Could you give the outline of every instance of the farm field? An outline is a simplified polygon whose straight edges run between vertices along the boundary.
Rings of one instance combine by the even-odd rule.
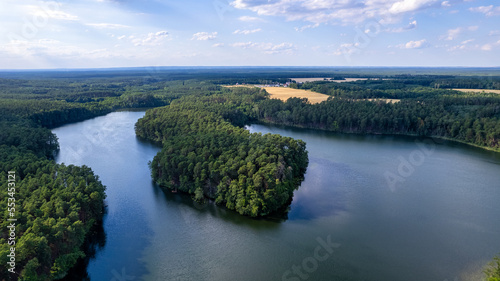
[[[285,101],[290,97],[307,98],[309,102],[313,104],[322,102],[327,100],[330,96],[315,92],[311,91],[291,88],[277,87],[260,87],[267,91],[270,94],[271,98],[278,99]],[[383,101],[387,103],[397,103],[401,101],[399,99],[370,98],[372,99],[364,99],[370,101]],[[255,87],[257,86],[245,84],[247,85],[231,85],[223,86],[228,88],[245,87]]]
[[[462,89],[456,88],[452,90],[454,90],[464,92],[465,92],[484,93],[493,93],[500,94],[500,90],[481,89]]]
[[[262,87],[270,94],[271,98],[278,99],[285,101],[289,98],[293,97],[302,98],[308,98],[309,102],[313,104],[320,103],[327,100],[329,96],[323,94],[310,91],[303,90],[290,88],[276,87]]]

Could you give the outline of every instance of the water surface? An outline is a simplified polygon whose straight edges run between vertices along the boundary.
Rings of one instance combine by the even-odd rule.
[[[296,191],[286,220],[251,219],[211,204],[195,205],[189,197],[164,191],[152,183],[147,165],[160,148],[138,139],[134,133],[134,124],[145,112],[116,112],[104,116],[54,129],[62,147],[57,162],[90,166],[107,187],[108,212],[104,220],[105,245],[90,262],[87,270],[91,280],[435,280],[480,280],[482,266],[500,251],[500,172],[500,154],[449,142],[442,143],[406,137],[339,135],[324,132],[257,125],[248,127],[251,132],[276,133],[306,140],[310,163],[302,186]]]

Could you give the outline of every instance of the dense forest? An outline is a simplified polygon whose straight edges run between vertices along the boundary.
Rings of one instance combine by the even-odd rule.
[[[277,135],[250,133],[237,125],[244,125],[251,117],[248,113],[252,111],[254,105],[266,98],[259,89],[239,88],[229,93],[204,97],[188,97],[177,100],[167,107],[151,110],[136,124],[136,135],[157,141],[161,141],[163,148],[150,164],[154,180],[166,187],[193,194],[194,200],[201,201],[206,197],[214,199],[216,203],[224,206],[241,214],[255,217],[267,215],[290,202],[294,191],[299,186],[308,164],[307,152],[303,141]]]
[[[461,93],[451,88],[500,89],[499,69],[437,69],[274,68],[199,68],[146,68],[132,69],[66,71],[0,72],[0,177],[2,188],[0,194],[1,224],[4,231],[9,224],[8,197],[15,197],[16,237],[16,275],[0,272],[1,280],[52,280],[62,277],[84,254],[82,246],[94,225],[99,225],[104,213],[104,187],[97,176],[87,167],[59,165],[53,161],[59,147],[57,138],[49,129],[69,123],[80,121],[121,109],[163,107],[147,111],[147,116],[137,124],[137,134],[162,143],[163,149],[150,164],[153,178],[166,187],[189,193],[196,200],[214,199],[216,203],[250,216],[266,215],[289,202],[307,166],[307,152],[302,141],[274,135],[251,134],[242,127],[252,122],[264,122],[349,133],[372,134],[399,134],[442,137],[500,151],[500,95],[484,93]],[[289,82],[291,77],[334,77],[338,79],[364,76],[367,80],[345,83],[319,82],[295,84],[291,86],[333,96],[328,101],[313,105],[303,99],[293,98],[285,102],[268,98],[264,91],[220,87],[237,83],[260,84]],[[0,262],[6,264],[10,248],[7,231],[0,233]],[[16,194],[8,194],[9,171],[15,172]],[[373,98],[400,99],[396,104],[365,100]],[[497,261],[488,271],[492,277],[500,268]]]
[[[47,128],[40,125],[58,124],[71,119],[70,109],[77,106],[65,105],[63,101],[30,99],[30,93],[14,95],[2,86],[0,126],[0,181],[1,189],[0,193],[1,225],[2,230],[11,229],[12,222],[7,220],[15,217],[14,240],[11,232],[2,231],[0,237],[0,261],[5,267],[13,268],[14,274],[4,269],[0,273],[0,280],[52,280],[64,277],[80,258],[85,256],[82,247],[93,227],[101,223],[104,211],[105,188],[90,168],[59,165],[52,160],[59,148],[57,137]],[[12,248],[15,248],[15,266],[8,265],[12,260]],[[48,124],[43,124],[42,120],[49,121],[48,115],[54,119]],[[78,119],[91,116],[87,114],[78,116]],[[53,112],[66,112],[55,116]]]
[[[0,262],[4,265],[13,260],[8,256],[15,247],[15,274],[11,274],[5,270],[0,271],[0,280],[50,280],[63,277],[78,259],[85,256],[81,248],[91,228],[102,220],[104,208],[105,188],[99,180],[88,167],[57,165],[51,158],[58,149],[57,138],[47,129],[35,126],[28,126],[29,121],[14,123],[2,132],[0,151],[0,173],[1,189],[0,196],[1,220],[0,224],[3,230],[12,224],[8,219],[15,218],[15,240],[8,240],[13,237],[9,232],[2,231],[0,237]]]
[[[258,105],[258,118],[266,122],[347,133],[392,134],[399,134],[438,137],[455,140],[500,151],[500,95],[493,93],[466,93],[423,86],[420,84],[434,84],[426,79],[379,80],[368,80],[351,83],[311,82],[293,86],[299,88],[312,90],[333,96],[329,100],[319,104],[309,104],[306,99],[292,98],[285,102],[273,99],[265,100]],[[383,100],[368,101],[369,98],[399,99],[394,103],[388,103]]]
[[[6,266],[10,260],[11,246],[16,248],[15,275],[3,270],[0,273],[1,280],[50,280],[64,277],[69,269],[81,258],[86,257],[81,248],[87,235],[93,226],[101,220],[103,215],[104,187],[95,174],[87,167],[56,165],[53,161],[40,159],[34,155],[12,153],[2,146],[0,153],[3,160],[0,176],[2,192],[0,199],[0,206],[3,210],[1,228],[5,229],[12,223],[7,220],[10,216],[7,207],[9,195],[7,197],[7,174],[3,170],[14,171],[17,178],[15,198],[16,237],[15,244],[7,244],[7,233],[3,231],[0,243],[0,262]]]
[[[259,104],[259,117],[268,122],[287,125],[327,130],[337,132],[351,133],[400,134],[439,137],[447,138],[497,150],[500,150],[500,124],[499,120],[500,106],[500,98],[458,97],[460,98],[444,97],[443,98],[409,101],[403,100],[398,103],[393,104],[382,102],[360,101],[348,99],[340,99],[330,100],[317,105],[311,105],[304,99],[292,98],[285,102],[277,100],[268,100]]]
[[[79,76],[70,78],[56,77],[37,77],[42,71],[31,75],[23,74],[21,78],[0,78],[0,183],[2,188],[0,192],[1,226],[4,231],[11,222],[6,220],[13,217],[17,218],[15,232],[15,245],[11,243],[9,230],[0,232],[0,260],[5,266],[10,259],[11,248],[15,246],[15,274],[4,270],[0,272],[0,280],[52,280],[64,277],[80,258],[85,257],[84,244],[91,234],[93,227],[98,227],[102,222],[104,211],[105,188],[89,167],[82,167],[59,165],[54,162],[59,146],[56,136],[51,132],[50,128],[102,115],[119,109],[163,106],[184,95],[203,92],[208,93],[218,88],[212,84],[206,85],[202,82],[178,81],[159,81],[148,76],[104,78]],[[15,190],[7,179],[15,175]]]

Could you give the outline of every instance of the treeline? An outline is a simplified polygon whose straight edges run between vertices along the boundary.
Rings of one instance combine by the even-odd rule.
[[[439,88],[456,88],[479,89],[500,89],[500,79],[497,77],[460,77],[460,79],[436,79],[433,84],[434,87]]]
[[[306,99],[292,98],[285,102],[273,99],[263,101],[257,105],[258,118],[267,122],[288,125],[348,133],[391,134],[398,134],[428,136],[434,136],[452,139],[498,150],[500,149],[500,97],[475,97],[458,95],[460,96],[444,96],[419,100],[402,99],[401,102],[392,104],[381,101],[376,102],[337,98],[315,105],[309,104]]]
[[[441,85],[439,78],[425,78],[417,77],[413,79],[400,79],[393,78],[385,80],[381,79],[374,79],[345,83],[338,83],[325,81],[309,82],[297,84],[293,83],[290,87],[301,89],[308,90],[336,97],[355,99],[381,98],[394,99],[424,99],[433,98],[445,95],[460,94]],[[500,87],[500,79],[497,82],[485,81],[482,87],[477,89],[495,89]],[[446,81],[454,81],[457,85],[461,83],[466,84],[469,78],[459,79],[454,78]],[[467,88],[476,89],[475,85],[462,85],[458,86],[453,86],[453,88]]]
[[[193,200],[202,201],[207,197],[215,200],[215,202],[241,214],[255,217],[268,215],[290,202],[294,191],[298,186],[302,179],[308,164],[307,152],[303,141],[277,135],[250,133],[246,130],[233,124],[242,124],[251,119],[255,104],[265,99],[264,94],[255,89],[235,89],[230,93],[222,95],[214,95],[203,97],[188,97],[177,100],[167,107],[150,110],[136,123],[136,132],[138,136],[162,142],[163,148],[154,158],[150,165],[153,179],[164,187],[193,194]]]

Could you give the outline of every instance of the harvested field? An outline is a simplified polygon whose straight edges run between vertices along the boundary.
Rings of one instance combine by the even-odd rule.
[[[291,97],[303,98],[307,98],[311,104],[321,103],[322,101],[326,101],[330,96],[315,92],[311,91],[291,88],[277,87],[259,87],[260,88],[264,89],[270,94],[270,98],[279,99],[285,101]],[[396,103],[400,102],[400,99],[384,99],[381,98],[377,99],[365,99],[371,101],[383,101],[387,103]],[[228,88],[243,87],[258,87],[253,85],[246,85],[231,85],[223,86]],[[364,100],[363,98],[359,101]]]
[[[482,89],[460,89],[456,88],[458,89],[452,89],[454,90],[464,92],[482,93],[493,93],[500,94],[500,90],[496,90]]]
[[[308,98],[309,102],[313,104],[322,102],[327,100],[329,96],[323,94],[310,91],[303,90],[290,88],[276,87],[264,87],[265,90],[270,94],[271,98],[278,99],[285,101],[289,98],[293,97],[304,98]]]

